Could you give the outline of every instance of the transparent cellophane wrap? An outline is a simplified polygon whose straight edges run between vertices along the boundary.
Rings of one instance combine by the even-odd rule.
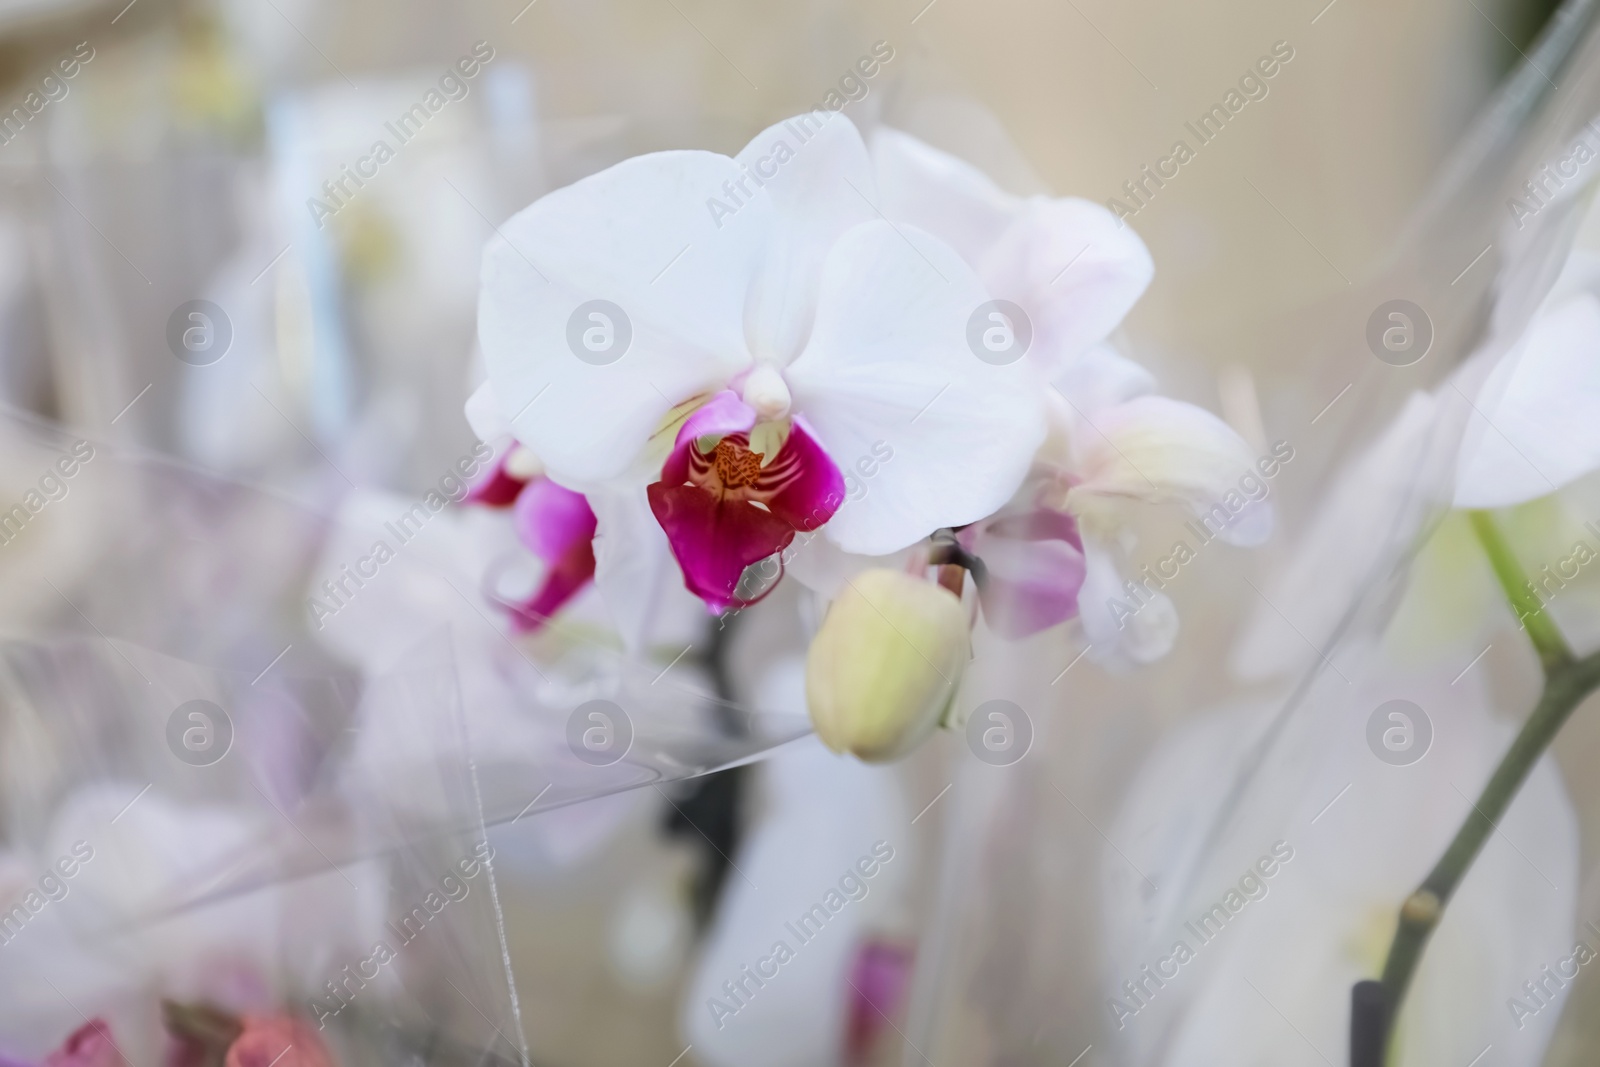
[[[670,673],[581,622],[533,641],[514,639],[487,561],[403,546],[377,579],[330,619],[310,609],[308,599],[343,548],[383,534],[350,508],[331,516],[312,503],[232,482],[159,456],[130,451],[12,413],[3,420],[10,495],[19,500],[66,455],[73,470],[0,550],[10,603],[0,657],[0,802],[6,900],[20,900],[76,846],[90,854],[35,913],[14,921],[0,950],[0,1052],[40,1057],[88,1019],[102,1019],[133,1064],[160,1062],[162,1001],[211,1005],[248,1016],[292,1015],[318,1027],[337,1063],[392,1062],[408,1049],[448,1062],[526,1062],[528,1053],[495,882],[494,829],[583,801],[744,762],[805,732],[804,720],[731,705],[689,663]],[[571,738],[573,709],[593,699],[624,711],[617,757],[597,760]]]
[[[1351,983],[1378,976],[1401,904],[1444,851],[1539,692],[1539,664],[1459,512],[1450,512],[1460,456],[1496,433],[1477,395],[1497,361],[1517,358],[1516,343],[1577,244],[1597,247],[1591,178],[1562,181],[1559,195],[1528,201],[1523,182],[1599,139],[1590,125],[1600,111],[1600,37],[1592,4],[1568,3],[1472,126],[1378,270],[1322,302],[1263,317],[1256,347],[1281,350],[1280,366],[1255,375],[1268,443],[1287,442],[1294,454],[1270,482],[1278,530],[1257,552],[1203,544],[1166,585],[1183,627],[1170,657],[1133,673],[1103,671],[1049,633],[1019,645],[980,647],[961,698],[967,707],[1006,698],[1027,711],[1035,732],[1030,755],[1009,767],[954,759],[937,900],[924,924],[902,1063],[1195,1065],[1347,1063]],[[1395,1048],[1402,1064],[1493,1062],[1578,1064],[1592,1058],[1600,983],[1576,962],[1575,943],[1600,944],[1592,843],[1600,812],[1589,767],[1598,742],[1593,701],[1580,709],[1494,834],[1448,910],[1414,982]],[[1600,540],[1581,526],[1600,515],[1594,476],[1502,518],[1530,571]],[[1427,357],[1406,367],[1378,361],[1365,336],[1375,307],[1399,297],[1426,308],[1434,335]],[[1369,744],[1369,719],[1390,699],[1424,708],[1433,731],[1427,756],[1405,766],[1383,762]],[[1600,614],[1578,586],[1551,607],[1578,654],[1600,646]],[[1134,565],[1168,558],[1174,543],[1198,539],[1177,510],[1142,527]],[[1522,984],[1559,966],[1561,1001],[1542,1009]],[[1194,924],[1231,895],[1243,905],[1201,930]]]

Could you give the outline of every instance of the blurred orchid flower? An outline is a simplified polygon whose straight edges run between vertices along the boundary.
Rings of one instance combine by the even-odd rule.
[[[585,497],[558,485],[542,474],[536,457],[524,447],[514,444],[465,498],[467,503],[512,508],[516,533],[523,546],[546,564],[547,569],[535,591],[513,609],[512,618],[518,631],[535,632],[593,580],[596,564],[593,543],[597,520]]]
[[[87,1022],[67,1037],[60,1048],[49,1054],[44,1061],[44,1067],[125,1067],[127,1061],[117,1046],[108,1026],[103,1020],[95,1019]]]
[[[1014,301],[1032,324],[1027,358],[1051,382],[1046,394],[1049,435],[1021,492],[995,515],[962,532],[963,545],[987,565],[987,581],[981,585],[985,620],[1002,637],[1020,638],[1080,616],[1091,646],[1102,660],[1147,662],[1165,654],[1176,636],[1177,618],[1169,599],[1146,583],[1137,593],[1122,575],[1120,501],[1180,502],[1205,523],[1223,505],[1217,536],[1234,544],[1258,545],[1272,530],[1271,506],[1246,500],[1238,483],[1251,475],[1253,457],[1239,434],[1201,408],[1155,395],[1152,375],[1103,343],[1146,289],[1154,272],[1150,255],[1136,234],[1102,206],[1076,198],[1018,197],[1005,192],[976,167],[887,127],[872,135],[873,163],[888,214],[932,231],[958,251],[978,273],[993,296]]]
[[[1484,417],[1471,422],[1461,447],[1453,504],[1456,508],[1499,508],[1524,503],[1555,492],[1600,466],[1600,362],[1594,355],[1600,347],[1600,254],[1579,249],[1570,256],[1555,284],[1516,345],[1494,367],[1478,391],[1475,407]]]
[[[1575,251],[1534,317],[1501,357],[1487,346],[1464,364],[1436,392],[1413,392],[1384,432],[1346,467],[1306,528],[1302,543],[1268,589],[1269,600],[1293,614],[1294,628],[1286,629],[1275,609],[1263,607],[1250,619],[1234,659],[1237,670],[1256,677],[1296,669],[1311,655],[1310,646],[1323,647],[1363,585],[1379,570],[1392,546],[1382,538],[1362,537],[1363,531],[1395,528],[1394,544],[1406,544],[1421,531],[1428,506],[1442,504],[1454,509],[1517,507],[1582,490],[1578,483],[1600,466],[1600,367],[1592,355],[1600,344],[1600,254]],[[1419,558],[1418,575],[1402,610],[1429,610],[1447,633],[1468,639],[1496,618],[1505,603],[1476,544],[1459,552],[1461,522],[1447,516]],[[1458,443],[1443,432],[1450,403],[1471,398],[1465,434]],[[1533,525],[1578,534],[1576,525],[1546,510]],[[1391,632],[1441,632],[1437,626],[1390,627]],[[1453,483],[1447,499],[1440,501],[1435,486]],[[1567,540],[1554,560],[1572,549]]]
[[[977,275],[951,247],[916,226],[890,223],[879,213],[871,158],[850,120],[806,115],[769,127],[734,158],[693,150],[639,156],[545,197],[512,219],[485,255],[479,329],[495,403],[559,485],[581,490],[648,485],[649,503],[692,590],[716,610],[730,604],[744,567],[783,550],[799,532],[825,528],[826,537],[848,552],[879,556],[907,547],[937,530],[983,519],[1011,498],[1045,432],[1042,412],[1027,369],[979,360],[965,342],[968,318],[989,297]],[[843,510],[843,468],[888,440],[896,456],[865,496]],[[588,326],[608,354],[586,352]]]
[[[243,1029],[227,1050],[224,1067],[272,1067],[279,1062],[285,1067],[333,1067],[333,1058],[314,1029],[305,1021],[285,1016],[254,1017],[246,1016],[241,1020]]]
[[[869,1045],[894,1016],[908,976],[898,936],[908,924],[909,891],[917,866],[909,807],[893,770],[837,759],[812,738],[793,744],[760,764],[763,815],[734,859],[739,875],[730,879],[680,1009],[681,1028],[703,1062],[718,1067],[756,1063],[779,1067],[840,1063]],[[769,666],[757,688],[759,706],[781,711],[803,711],[803,661],[788,657]]]
[[[1271,505],[1251,491],[1264,487],[1247,443],[1222,420],[1199,407],[1154,394],[1153,377],[1102,344],[1075,358],[1048,394],[1051,432],[1028,481],[1012,506],[977,527],[969,537],[973,552],[986,561],[995,560],[984,602],[985,618],[1004,636],[1024,636],[1078,615],[1092,648],[1102,660],[1148,662],[1165,655],[1176,637],[1178,618],[1158,579],[1125,579],[1126,504],[1176,504],[1189,510],[1209,535],[1234,545],[1255,546],[1269,537],[1274,520]]]
[[[1396,922],[1396,901],[1405,898],[1452,836],[1515,730],[1492,714],[1484,688],[1468,679],[1452,687],[1448,672],[1431,672],[1352,695],[1338,682],[1333,705],[1299,723],[1258,772],[1258,785],[1220,843],[1208,834],[1269,717],[1252,709],[1203,716],[1180,727],[1153,752],[1139,772],[1108,835],[1124,854],[1107,854],[1104,904],[1107,923],[1106,1020],[1128,1063],[1181,1067],[1227,1063],[1250,1067],[1303,1067],[1348,1062],[1350,986],[1380,971]],[[1435,932],[1406,1005],[1391,1062],[1404,1065],[1468,1063],[1492,1043],[1497,1063],[1538,1065],[1553,1033],[1567,985],[1545,980],[1545,970],[1573,957],[1575,933],[1579,859],[1577,818],[1552,758],[1541,759]],[[1431,747],[1419,761],[1398,767],[1376,757],[1350,718],[1398,695],[1435,714]],[[1280,838],[1279,865],[1252,866]]]
[[[368,862],[347,868],[364,889],[355,889],[333,870],[284,884],[209,900],[205,895],[245,862],[262,858],[273,830],[243,807],[211,803],[182,803],[137,782],[106,780],[86,785],[67,795],[41,835],[38,848],[7,863],[8,870],[30,871],[33,884],[64,855],[77,860],[72,876],[54,879],[54,894],[0,950],[0,978],[12,993],[0,1007],[0,1029],[9,1037],[61,1031],[83,1020],[77,1009],[121,1018],[130,990],[158,990],[170,996],[205,999],[241,1010],[258,1010],[272,1004],[283,980],[315,984],[352,952],[366,950],[381,931],[388,894],[379,868]],[[151,1059],[137,1028],[129,1031],[123,1051],[139,1064]],[[83,1035],[80,1052],[94,1049],[92,1035]],[[119,1060],[94,1060],[92,1067],[110,1067]],[[0,905],[11,907],[17,900],[0,897]]]
[[[976,167],[896,129],[879,128],[871,139],[872,161],[885,212],[892,218],[925,229],[951,246],[976,271],[992,296],[1014,301],[1030,320],[1032,339],[1027,355],[1051,379],[1066,368],[1070,361],[1110,336],[1146,289],[1154,273],[1153,259],[1136,233],[1099,204],[1078,198],[1022,197],[1008,193]]]

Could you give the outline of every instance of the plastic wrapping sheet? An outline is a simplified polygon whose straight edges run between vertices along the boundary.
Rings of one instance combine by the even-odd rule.
[[[676,781],[749,760],[808,731],[803,718],[741,706],[719,696],[693,646],[712,647],[709,616],[689,620],[690,639],[629,654],[593,612],[534,640],[514,635],[493,576],[500,557],[450,533],[464,514],[432,515],[436,537],[404,546],[330,619],[311,606],[325,571],[347,544],[369,544],[357,510],[330,516],[316,506],[11,415],[3,425],[16,505],[0,556],[13,597],[0,659],[0,786],[8,890],[36,877],[81,839],[95,853],[67,897],[0,951],[8,997],[0,1030],[29,1056],[50,1047],[89,1016],[105,1015],[139,1049],[158,1047],[157,997],[222,999],[242,1010],[280,1009],[314,1021],[331,1011],[327,983],[358,991],[327,1025],[342,1062],[393,1060],[382,1042],[443,1061],[526,1058],[489,862],[480,855],[489,828],[599,796]],[[401,950],[407,917],[431,893],[449,908]],[[395,948],[395,963],[373,963],[376,943]]]
[[[1204,544],[1169,585],[1185,629],[1173,657],[1139,675],[1111,675],[1047,640],[978,653],[961,699],[971,707],[1002,695],[1030,712],[1032,757],[1001,768],[963,757],[945,805],[941,886],[922,946],[902,1062],[1190,1064],[1340,1062],[1346,1054],[1350,982],[1377,975],[1399,905],[1442,851],[1536,693],[1530,658],[1509,639],[1473,661],[1489,637],[1440,661],[1398,650],[1387,629],[1403,602],[1416,553],[1450,508],[1459,456],[1496,432],[1472,398],[1522,333],[1564,264],[1593,186],[1575,179],[1519,219],[1507,206],[1542,165],[1567,156],[1600,109],[1594,5],[1568,3],[1472,129],[1382,266],[1335,301],[1271,317],[1261,327],[1285,345],[1285,374],[1258,380],[1267,439],[1292,447],[1272,487],[1281,533],[1252,564]],[[1409,1036],[1440,1062],[1470,1061],[1492,1043],[1503,1062],[1534,1063],[1559,1035],[1551,1011],[1523,1030],[1505,1010],[1524,972],[1570,952],[1580,904],[1579,819],[1592,819],[1592,796],[1569,776],[1580,813],[1546,760],[1453,905],[1414,989]],[[1365,734],[1374,709],[1396,698],[1430,709],[1431,751],[1417,766],[1386,766]],[[1401,298],[1425,310],[1431,341],[1417,358],[1375,358],[1366,330],[1381,306]],[[1197,937],[1187,926],[1227,897],[1265,856],[1278,877],[1217,937]],[[1406,627],[1451,650],[1459,622],[1445,609]],[[1181,533],[1176,522],[1144,530],[1153,561]],[[1197,950],[1179,966],[1171,951],[1181,938]],[[1454,1030],[1428,1029],[1445,1011]],[[1564,1031],[1584,1026],[1568,1011]]]
[[[0,1027],[15,1054],[43,1053],[88,1018],[103,1019],[125,1056],[137,1064],[164,1054],[160,1002],[218,1009],[244,1019],[289,1016],[313,1025],[340,1062],[387,1062],[396,1046],[418,1053],[444,1047],[440,1063],[492,1053],[510,1062],[527,1061],[498,907],[493,861],[473,769],[445,744],[434,763],[404,768],[414,795],[429,799],[426,816],[346,789],[339,766],[350,736],[363,730],[359,699],[382,703],[387,724],[364,727],[460,734],[463,716],[448,650],[419,652],[406,676],[372,681],[364,694],[347,680],[265,679],[212,670],[98,636],[50,645],[8,644],[1,653],[8,769],[4,801],[8,872],[37,882],[46,899],[21,895],[4,921],[5,1018]]]

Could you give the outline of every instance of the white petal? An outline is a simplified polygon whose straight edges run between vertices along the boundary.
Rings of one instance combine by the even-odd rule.
[[[512,426],[498,406],[492,383],[485,381],[477,387],[469,397],[465,405],[465,416],[472,431],[482,442],[496,442],[510,435]]]
[[[1083,411],[1073,439],[1080,449],[1075,471],[1084,479],[1069,493],[1069,501],[1090,497],[1123,497],[1154,503],[1173,501],[1186,505],[1225,541],[1243,545],[1259,544],[1272,531],[1272,510],[1265,497],[1270,488],[1256,470],[1255,459],[1243,439],[1221,419],[1194,405],[1158,396],[1143,396],[1091,415]]]
[[[1080,198],[1017,197],[1005,192],[977,168],[899,131],[883,128],[872,135],[872,154],[885,210],[892,219],[907,221],[941,238],[976,267],[994,297],[1013,300],[1022,306],[1033,321],[1035,341],[1029,357],[1052,370],[1112,332],[1148,286],[1153,274],[1153,260],[1137,234],[1102,206]]]
[[[685,588],[683,579],[661,527],[650,510],[644,488],[630,487],[624,489],[592,491],[586,496],[597,520],[594,548],[596,561],[595,581],[606,608],[627,649],[638,653],[654,643],[690,641],[703,632],[708,615],[702,602]]]
[[[1045,367],[1047,373],[1093,344],[1104,340],[1120,323],[1148,286],[1154,271],[1153,259],[1135,232],[1100,205],[1083,199],[1035,197],[980,260],[980,272],[992,295],[1019,303],[1033,319],[1035,341],[1029,358]]]
[[[916,138],[893,128],[878,128],[871,137],[871,152],[883,209],[890,218],[919,227],[948,244],[970,264],[977,265],[985,253],[1022,209],[1022,199],[1005,192],[980,170],[963,160],[938,150]]]
[[[1470,679],[1451,688],[1453,670],[1423,680],[1381,676],[1355,692],[1333,677],[1326,698],[1302,707],[1254,773],[1254,782],[1218,830],[1214,824],[1270,716],[1266,709],[1190,718],[1160,745],[1137,775],[1109,835],[1120,851],[1104,853],[1108,984],[1115,988],[1184,938],[1197,955],[1130,1020],[1119,1038],[1127,1061],[1185,1067],[1223,1063],[1254,1067],[1315,1067],[1348,1061],[1349,989],[1380,968],[1398,904],[1422,878],[1470,809],[1469,799],[1490,772],[1513,731],[1488,713],[1488,700]],[[1466,1064],[1492,1043],[1502,1063],[1530,1067],[1539,1063],[1561,1009],[1552,1003],[1520,1027],[1506,1006],[1524,981],[1573,953],[1578,855],[1578,823],[1551,758],[1539,761],[1495,836],[1448,907],[1414,981],[1398,1033],[1397,1064]],[[1424,759],[1399,769],[1373,758],[1359,724],[1381,703],[1397,697],[1416,702],[1432,718],[1434,739]],[[1201,942],[1183,926],[1221,900],[1276,842],[1282,850],[1240,910],[1216,937]]]
[[[1111,548],[1090,536],[1084,536],[1085,578],[1078,596],[1079,615],[1089,642],[1089,655],[1097,661],[1112,666],[1152,662],[1165,656],[1176,640],[1179,624],[1175,607],[1163,593],[1146,589],[1137,597],[1130,595]]]
[[[771,223],[771,204],[765,196],[748,201],[733,217],[714,218],[707,202],[743,173],[731,158],[704,152],[676,151],[636,157],[548,195],[509,220],[485,251],[479,314],[479,339],[500,408],[509,416],[518,439],[533,449],[562,484],[584,486],[625,472],[672,405],[719,386],[750,362],[745,339],[745,303]],[[569,344],[569,324],[576,315],[580,334],[586,323],[579,306],[597,298],[618,305],[632,331],[623,356],[603,366],[585,362]],[[588,320],[596,344],[606,343],[604,318]],[[620,344],[623,323],[612,323],[611,344]]]
[[[1600,293],[1600,253],[1584,248],[1574,248],[1561,270],[1542,305],[1547,309],[1564,303],[1572,297],[1584,293]],[[1591,208],[1589,220],[1591,224],[1600,218]]]
[[[966,344],[967,319],[988,298],[970,269],[949,247],[911,227],[878,221],[856,227],[837,244],[826,265],[815,330],[804,354],[784,372],[794,392],[796,410],[804,415],[834,462],[844,470],[858,469],[863,460],[877,460],[865,494],[844,506],[825,527],[828,536],[848,552],[880,556],[906,547],[940,527],[970,523],[996,512],[1018,488],[1045,433],[1043,410],[1032,374],[1021,362],[999,367],[979,359]]]
[[[1096,344],[1064,363],[1054,381],[1057,390],[1073,408],[1088,415],[1139,396],[1155,392],[1156,380],[1150,372],[1137,363],[1124,357],[1110,344]]]
[[[1517,348],[1497,366],[1477,396],[1477,416],[1470,421],[1462,448],[1455,498],[1456,507],[1489,508],[1510,506],[1547,495],[1600,466],[1600,319],[1600,299],[1583,292],[1539,313]]]
[[[805,113],[765,129],[740,152],[735,161],[762,182],[758,194],[771,202],[773,218],[768,247],[748,304],[749,330],[756,357],[787,364],[801,352],[811,329],[823,264],[834,243],[851,227],[877,216],[872,204],[876,194],[867,149],[852,121],[837,112]],[[744,187],[755,189],[755,180]]]

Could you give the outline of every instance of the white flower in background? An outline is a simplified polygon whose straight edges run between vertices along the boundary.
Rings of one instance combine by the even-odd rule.
[[[566,753],[565,717],[587,689],[551,689],[501,632],[520,629],[517,607],[532,601],[503,588],[520,569],[535,598],[551,588],[550,569],[526,549],[513,525],[492,513],[472,508],[452,508],[435,515],[359,586],[344,582],[349,593],[315,635],[337,657],[361,669],[372,692],[416,691],[401,675],[415,667],[419,653],[450,650],[449,674],[460,695],[460,711],[470,746],[463,754],[481,766],[515,767],[522,775],[547,776]],[[443,821],[455,819],[454,796],[421,785],[436,781],[442,754],[462,751],[460,731],[448,708],[417,701],[403,705],[383,697],[363,702],[344,775],[352,794]],[[637,791],[595,802],[564,806],[524,822],[505,859],[537,869],[576,865],[602,847],[626,821],[654,808],[652,793]],[[337,579],[358,560],[371,557],[375,540],[398,541],[393,524],[415,501],[399,494],[365,490],[348,495],[312,574]],[[566,604],[557,639],[570,642],[568,665],[599,671],[616,660],[618,642],[606,609],[592,590],[582,590]],[[704,617],[693,597],[662,582],[662,604],[636,636],[682,649],[697,636]],[[485,486],[527,496],[522,484],[507,485],[502,464]],[[513,608],[502,616],[489,600],[497,597]]]
[[[1477,394],[1476,407],[1483,417],[1469,422],[1457,472],[1453,506],[1460,508],[1495,508],[1511,506],[1553,493],[1600,466],[1600,306],[1600,255],[1580,250],[1571,254],[1559,278],[1516,346],[1497,363]]]
[[[192,905],[258,860],[280,823],[262,824],[258,813],[218,803],[182,803],[134,781],[107,781],[87,785],[66,797],[34,851],[13,854],[4,871],[29,878],[36,887],[46,873],[73,870],[46,888],[55,892],[0,949],[0,979],[11,994],[0,1008],[0,1032],[12,1035],[36,1024],[43,1040],[54,1040],[83,1022],[75,1008],[92,1013],[120,1003],[130,990],[154,988],[162,995],[183,999],[203,998],[242,1011],[277,1007],[286,982],[314,988],[355,952],[365,953],[381,931],[388,894],[380,867],[369,862],[348,867],[348,878],[333,870]],[[69,869],[56,866],[64,857],[74,860]]]
[[[1458,508],[1509,508],[1578,489],[1577,483],[1600,466],[1600,328],[1600,256],[1579,250],[1570,257],[1557,283],[1523,333],[1500,359],[1480,351],[1434,393],[1413,392],[1384,433],[1343,470],[1302,536],[1301,544],[1266,590],[1270,602],[1289,614],[1294,627],[1284,627],[1276,609],[1264,606],[1253,615],[1237,650],[1235,668],[1254,678],[1298,668],[1326,644],[1366,582],[1376,579],[1395,548],[1414,538],[1431,504]],[[1422,610],[1437,602],[1453,606],[1430,620],[1444,625],[1490,621],[1503,609],[1503,595],[1491,581],[1473,581],[1474,602],[1462,605],[1460,593],[1469,576],[1489,574],[1480,552],[1449,555],[1453,563],[1441,573],[1437,549],[1450,547],[1449,519],[1423,557],[1422,575],[1438,574],[1444,580],[1414,587],[1411,602]],[[1449,440],[1448,407],[1472,400],[1461,441]]]
[[[1125,575],[1124,502],[1180,503],[1230,544],[1257,545],[1271,532],[1272,514],[1254,458],[1240,435],[1202,408],[1155,395],[1155,381],[1144,369],[1118,355],[1104,342],[1144,291],[1154,273],[1150,256],[1137,235],[1101,206],[1077,198],[1013,197],[971,165],[890,128],[872,135],[873,163],[888,215],[927,228],[962,254],[994,296],[1014,302],[1032,326],[1027,358],[1046,379],[1050,434],[1021,492],[996,515],[963,532],[963,543],[988,566],[982,601],[987,622],[1002,636],[1021,637],[1079,616],[1091,646],[1101,659],[1146,662],[1166,654],[1176,636],[1177,616],[1169,599],[1148,583],[1136,588]]]
[[[872,165],[887,216],[927,230],[948,244],[976,271],[992,296],[1016,302],[1028,317],[1033,338],[1026,355],[1051,378],[1073,359],[1110,336],[1147,288],[1155,270],[1150,255],[1137,234],[1100,205],[1080,198],[1020,197],[1006,192],[979,169],[900,131],[882,127],[871,137]]]
[[[1354,697],[1335,679],[1333,701],[1306,710],[1271,752],[1220,839],[1209,833],[1269,716],[1254,712],[1206,715],[1180,727],[1145,761],[1108,836],[1124,852],[1105,855],[1106,969],[1103,973],[1106,1030],[1129,1064],[1169,1067],[1315,1067],[1349,1062],[1350,989],[1356,981],[1378,975],[1396,925],[1398,902],[1406,898],[1449,842],[1515,730],[1492,714],[1484,688],[1471,677],[1452,687],[1447,676],[1391,679]],[[1542,1002],[1523,987],[1572,957],[1576,940],[1600,941],[1575,927],[1579,865],[1577,820],[1552,759],[1542,758],[1453,899],[1429,945],[1403,1010],[1394,1063],[1403,1067],[1466,1065],[1492,1044],[1496,1064],[1536,1066],[1554,1031],[1566,985],[1547,982]],[[1432,718],[1432,745],[1419,761],[1395,767],[1370,752],[1362,725],[1372,708],[1395,696],[1413,701]],[[1240,880],[1280,840],[1293,857],[1246,883]],[[1196,936],[1194,923],[1220,901],[1231,914]],[[1190,869],[1202,847],[1211,859],[1198,879]],[[1147,964],[1165,977],[1159,987],[1140,971]],[[1193,952],[1180,963],[1173,955],[1179,939]],[[1128,981],[1144,987],[1138,999],[1127,992]]]
[[[701,1062],[721,1067],[759,1063],[771,1067],[799,1067],[846,1062],[847,1051],[861,1048],[863,1022],[882,1030],[897,1013],[896,997],[904,982],[875,973],[882,946],[899,944],[909,922],[909,895],[917,867],[911,817],[893,771],[835,758],[816,741],[808,738],[784,749],[759,765],[763,815],[737,853],[718,910],[680,1007],[680,1026]],[[758,705],[780,712],[799,713],[804,664],[796,657],[772,664],[758,688]]]
[[[981,361],[966,344],[967,318],[989,297],[976,274],[951,247],[917,227],[881,217],[871,159],[850,120],[807,115],[770,127],[734,158],[698,150],[639,156],[549,195],[510,220],[485,255],[478,329],[496,405],[557,484],[585,493],[608,486],[644,491],[692,590],[716,610],[736,602],[735,589],[744,567],[785,549],[798,531],[816,530],[845,551],[875,556],[896,552],[936,531],[986,518],[1012,497],[1045,433],[1041,406],[1028,369]],[[843,470],[886,441],[895,453],[865,496],[843,509]],[[627,345],[609,362],[579,358],[585,328],[623,332]],[[736,211],[710,210],[732,197]]]

